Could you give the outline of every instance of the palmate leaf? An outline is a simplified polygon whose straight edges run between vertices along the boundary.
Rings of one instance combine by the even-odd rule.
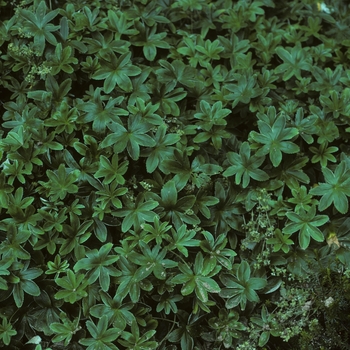
[[[133,321],[131,327],[131,333],[124,330],[121,334],[122,339],[118,339],[118,342],[128,349],[142,350],[151,349],[156,349],[159,344],[155,341],[150,340],[156,332],[156,330],[150,330],[146,332],[140,336],[140,332],[138,324],[136,321]]]
[[[164,114],[171,114],[177,117],[180,115],[180,108],[176,102],[183,100],[186,97],[187,93],[183,88],[174,88],[175,86],[173,83],[163,84],[157,80],[152,86],[152,90],[154,102],[159,103],[161,108]]]
[[[154,147],[145,149],[140,155],[147,157],[146,164],[146,168],[148,173],[153,173],[154,171],[163,160],[171,158],[174,152],[175,147],[171,146],[180,140],[180,135],[172,133],[166,133],[167,128],[164,124],[159,126],[155,135],[154,139],[156,143]]]
[[[265,287],[267,283],[266,279],[264,278],[251,277],[251,270],[249,265],[247,261],[243,260],[237,267],[235,275],[229,274],[224,274],[220,275],[220,281],[224,284],[226,288],[223,288],[220,293],[220,296],[224,298],[229,298],[226,302],[226,307],[230,309],[239,305],[242,311],[245,310],[246,305],[247,301],[255,302],[259,302],[259,297],[256,291]]]
[[[95,317],[101,318],[105,315],[107,315],[110,321],[114,323],[112,324],[123,331],[127,325],[131,325],[133,320],[135,320],[135,317],[132,312],[128,311],[133,308],[134,304],[130,302],[123,303],[121,297],[117,292],[113,298],[107,293],[102,291],[100,293],[103,304],[98,304],[93,306],[90,310],[90,314]]]
[[[118,123],[122,125],[122,123],[119,116],[126,116],[130,113],[126,110],[115,106],[120,105],[123,100],[123,96],[118,96],[117,98],[113,98],[109,97],[107,104],[103,101],[107,96],[101,96],[101,88],[97,88],[94,92],[93,97],[94,98],[87,102],[78,103],[77,108],[80,110],[86,112],[82,119],[86,123],[93,121],[92,128],[93,130],[99,133],[104,133],[108,124],[113,123]]]
[[[299,130],[299,134],[308,144],[312,144],[314,141],[312,135],[317,133],[317,128],[316,124],[318,119],[316,115],[311,115],[304,118],[304,109],[299,107],[295,115],[294,120],[291,121],[293,127],[295,127]]]
[[[92,38],[85,38],[83,39],[86,44],[88,44],[88,50],[87,54],[94,54],[98,53],[99,56],[108,61],[108,54],[114,52],[121,54],[128,52],[128,48],[130,45],[130,43],[124,40],[115,40],[114,34],[110,31],[109,31],[103,35],[99,32],[92,32]]]
[[[130,156],[133,160],[137,160],[140,155],[140,146],[152,147],[155,146],[156,142],[152,137],[146,134],[153,126],[153,125],[144,121],[143,120],[140,115],[136,114],[138,115],[128,117],[128,130],[123,125],[116,123],[107,126],[112,130],[113,133],[109,134],[101,143],[99,147],[104,148],[114,145],[114,150],[116,153],[120,153],[126,148]]]
[[[166,60],[159,60],[158,62],[162,68],[157,69],[155,72],[159,81],[166,84],[169,83],[177,82],[187,87],[193,87],[195,84],[196,75],[197,71],[193,68],[187,65],[183,62],[179,60],[175,60],[171,63]]]
[[[118,9],[118,10],[112,9],[114,10],[108,10],[108,26],[110,30],[116,33],[117,39],[117,40],[120,39],[121,35],[125,35],[132,36],[138,34],[138,30],[134,29],[133,21],[130,20],[124,12]]]
[[[307,54],[305,50],[301,46],[299,42],[297,45],[292,48],[288,47],[284,48],[280,46],[276,48],[276,52],[279,57],[283,60],[283,63],[276,68],[275,71],[277,73],[283,73],[283,80],[286,81],[290,79],[291,77],[296,76],[296,78],[300,80],[302,79],[301,74],[301,70],[305,70],[310,71],[312,67],[312,56]]]
[[[105,314],[98,322],[96,326],[93,322],[89,320],[86,322],[86,326],[92,338],[84,338],[78,341],[81,344],[87,346],[87,350],[118,350],[118,348],[112,343],[118,338],[121,333],[120,329],[114,327],[112,328],[108,328],[108,318]]]
[[[289,252],[290,248],[289,246],[294,244],[294,242],[290,239],[289,238],[291,234],[282,234],[282,233],[280,229],[276,229],[274,233],[275,238],[268,238],[266,241],[267,244],[273,244],[273,252],[277,252],[282,249],[282,251],[286,254]]]
[[[259,96],[262,92],[262,88],[261,90],[257,85],[256,78],[251,75],[247,77],[246,75],[240,75],[236,84],[229,84],[225,85],[226,89],[230,91],[230,94],[225,95],[225,99],[233,100],[232,107],[233,109],[240,102],[248,105],[252,98]]]
[[[79,260],[74,266],[74,271],[86,270],[88,271],[87,275],[89,283],[93,283],[99,278],[99,283],[103,291],[107,291],[110,286],[110,276],[119,276],[120,273],[117,269],[110,265],[117,261],[120,258],[116,255],[108,255],[113,246],[113,243],[107,243],[100,248],[98,252],[96,248],[86,253],[87,257]]]
[[[310,179],[303,169],[308,162],[309,162],[309,158],[307,156],[301,157],[295,157],[287,155],[283,157],[283,162],[276,168],[271,170],[270,175],[271,178],[275,178],[280,181],[281,181],[291,189],[298,188],[300,183],[308,184],[310,181]]]
[[[2,324],[0,324],[0,341],[1,339],[6,346],[8,346],[9,345],[11,341],[11,337],[16,335],[17,333],[17,331],[13,329],[12,324],[8,322],[7,318],[5,316],[2,320]]]
[[[2,228],[3,231],[6,230],[6,239],[1,242],[0,247],[0,251],[1,257],[3,261],[8,258],[9,259],[14,259],[18,258],[22,260],[30,260],[31,256],[28,251],[24,249],[24,243],[29,240],[31,236],[31,231],[23,229],[18,229],[16,225],[12,222],[8,226],[4,226],[7,228]]]
[[[308,193],[306,187],[304,186],[298,186],[296,187],[291,189],[292,194],[293,198],[288,199],[288,202],[292,203],[296,205],[294,211],[299,214],[300,209],[304,209],[306,211],[310,210],[311,206],[312,205],[318,203],[317,199],[313,199],[312,195]]]
[[[57,41],[54,35],[51,33],[60,29],[60,26],[55,26],[49,23],[51,21],[59,14],[59,10],[57,9],[46,14],[47,7],[46,6],[45,1],[41,1],[37,7],[35,13],[29,10],[25,9],[20,9],[20,16],[25,19],[24,26],[25,30],[32,33],[34,37],[34,43],[39,53],[43,53],[45,46],[45,41],[47,41],[53,45],[57,45]]]
[[[152,290],[153,286],[151,282],[146,279],[152,272],[147,266],[141,266],[139,267],[131,262],[123,256],[121,256],[117,263],[122,275],[116,278],[116,282],[118,286],[116,294],[117,294],[121,301],[128,295],[130,296],[131,302],[136,303],[139,301],[141,293],[141,288],[148,291]],[[115,248],[115,251],[118,251],[118,248]]]
[[[122,228],[122,232],[126,232],[133,226],[136,228],[140,228],[140,225],[145,222],[152,222],[157,215],[157,214],[152,210],[158,206],[158,201],[152,200],[145,200],[144,194],[140,193],[136,198],[135,203],[129,202],[127,207],[125,209],[121,209],[117,210],[112,213],[115,216],[119,217],[123,217]]]
[[[129,76],[135,76],[141,73],[141,69],[137,66],[133,66],[130,61],[131,56],[131,52],[123,53],[118,59],[114,53],[108,53],[109,60],[104,60],[101,64],[101,68],[96,71],[92,78],[98,80],[104,80],[104,92],[108,94],[113,91],[116,85],[123,90],[127,92],[132,92],[132,84]]]
[[[167,41],[163,40],[168,34],[165,32],[157,33],[157,24],[149,28],[138,21],[136,21],[135,26],[140,33],[140,34],[136,36],[131,39],[132,45],[139,46],[143,46],[143,51],[145,58],[149,61],[154,61],[157,54],[157,47],[164,49],[168,49],[171,47]]]
[[[175,284],[183,284],[181,290],[182,296],[190,295],[194,290],[198,299],[204,303],[208,301],[208,293],[220,293],[220,287],[214,279],[208,276],[211,271],[204,269],[204,261],[203,256],[201,252],[197,253],[193,271],[187,264],[179,263],[179,268],[182,273],[177,275],[172,278],[171,282]]]
[[[211,215],[210,210],[208,207],[219,203],[219,199],[213,196],[211,196],[207,195],[206,191],[205,191],[202,186],[197,193],[196,196],[196,201],[194,205],[194,210],[196,213],[198,209],[202,215],[206,218],[209,219]]]
[[[41,275],[43,272],[41,269],[33,267],[34,268],[28,268],[29,264],[28,260],[24,265],[21,270],[16,270],[12,271],[12,275],[11,277],[13,281],[12,290],[12,295],[16,304],[17,308],[22,308],[24,301],[24,294],[28,294],[34,296],[40,296],[40,291],[39,287],[33,280]]]
[[[124,161],[119,165],[119,158],[116,152],[113,156],[111,161],[106,157],[102,155],[100,157],[100,163],[98,171],[94,175],[95,178],[99,178],[104,177],[103,184],[110,184],[113,180],[118,184],[124,184],[126,179],[122,176],[127,172],[129,161]]]
[[[207,253],[204,259],[205,266],[210,266],[209,269],[213,269],[218,263],[230,271],[232,269],[232,265],[233,259],[237,254],[236,252],[231,249],[225,248],[227,244],[228,240],[224,234],[220,234],[215,240],[214,237],[210,232],[206,231],[201,231],[205,238],[206,239],[201,241],[200,246],[203,251]]]
[[[326,223],[330,218],[326,215],[316,215],[316,207],[312,206],[308,212],[306,212],[302,209],[300,209],[298,214],[294,212],[287,212],[286,215],[292,222],[286,225],[283,229],[283,233],[290,234],[299,231],[299,243],[301,248],[305,249],[309,246],[311,236],[315,241],[321,242],[324,240],[324,236],[321,231],[318,227]]]
[[[338,147],[333,147],[335,146],[328,147],[328,142],[325,142],[320,145],[318,149],[315,147],[310,147],[310,151],[315,154],[312,158],[310,162],[315,163],[319,162],[320,163],[322,167],[326,167],[328,162],[328,161],[335,162],[336,162],[336,158],[331,154],[339,150]]]
[[[59,290],[55,295],[55,299],[63,299],[67,302],[74,304],[78,300],[82,298],[87,296],[86,288],[87,288],[89,283],[86,279],[84,274],[76,273],[76,274],[71,270],[67,270],[67,273],[65,277],[55,279],[55,283],[63,289]]]
[[[168,259],[164,259],[168,250],[164,248],[160,252],[160,246],[158,245],[154,246],[152,251],[147,244],[140,240],[139,244],[142,254],[132,251],[127,257],[134,263],[141,266],[146,266],[147,270],[151,270],[157,279],[164,280],[166,276],[165,268],[172,268],[178,266],[177,262]]]
[[[80,170],[75,170],[69,173],[67,171],[63,163],[61,163],[57,171],[47,170],[46,173],[50,181],[47,183],[40,181],[39,183],[49,188],[49,193],[52,199],[52,200],[63,199],[66,197],[67,193],[78,193],[78,186],[73,183],[77,181],[80,174]]]
[[[149,86],[145,83],[149,76],[152,71],[152,67],[143,67],[142,72],[137,76],[132,78],[133,91],[129,97],[128,100],[128,109],[130,110],[129,108],[134,106],[136,101],[138,100],[142,101],[141,103],[145,104],[145,101],[149,101],[151,98],[149,94],[151,90]],[[150,101],[147,105],[146,110],[148,113],[154,107]],[[153,110],[150,114],[152,115],[154,111]],[[159,108],[155,109],[156,110]],[[161,122],[163,121],[162,119]]]
[[[167,248],[168,250],[172,250],[176,249],[180,252],[186,257],[188,257],[188,251],[186,247],[196,247],[200,245],[200,240],[193,238],[197,235],[195,230],[189,230],[185,224],[183,224],[178,230],[171,229],[172,233],[172,237],[168,236],[167,240],[171,243],[170,244]]]
[[[195,123],[201,128],[206,131],[210,131],[214,125],[219,126],[224,126],[228,123],[225,119],[231,112],[231,110],[226,108],[222,108],[222,102],[218,101],[211,105],[205,100],[200,100],[200,112],[195,113],[194,117],[200,120]]]
[[[259,133],[252,131],[249,136],[252,140],[262,145],[256,153],[256,156],[262,156],[268,154],[274,167],[276,167],[282,162],[282,153],[294,154],[300,151],[299,147],[291,141],[287,141],[298,135],[298,129],[291,127],[286,127],[286,117],[283,115],[278,115],[271,127],[267,122],[260,120],[258,122]],[[269,107],[268,113],[272,111],[276,115],[275,107]]]
[[[266,156],[259,157],[254,155],[250,157],[250,147],[248,142],[244,142],[241,146],[239,155],[238,153],[228,152],[227,157],[231,165],[231,166],[227,168],[223,174],[225,176],[230,176],[235,175],[235,182],[237,185],[242,184],[242,188],[246,188],[249,184],[251,178],[258,181],[265,181],[269,179],[269,177],[267,173],[259,168],[264,161]]]
[[[79,326],[79,318],[75,318],[73,322],[69,320],[67,316],[66,315],[61,313],[60,317],[62,318],[63,324],[58,322],[53,322],[53,323],[49,325],[50,329],[54,332],[55,336],[53,337],[52,342],[56,343],[59,342],[64,341],[64,345],[67,346],[70,342],[73,336],[77,330]]]
[[[322,196],[319,203],[318,208],[322,211],[326,209],[333,203],[336,209],[342,214],[346,214],[348,210],[348,197],[350,197],[350,169],[347,169],[346,161],[342,161],[335,169],[334,173],[329,169],[325,167],[322,168],[322,172],[324,176],[326,183],[320,183],[317,187],[310,189],[310,194],[314,195],[318,195]]]
[[[66,73],[71,74],[75,71],[71,64],[77,65],[76,64],[78,63],[78,59],[74,57],[74,51],[72,54],[72,48],[73,47],[69,46],[62,48],[62,44],[58,43],[56,47],[55,52],[52,56],[49,61],[50,65],[51,68],[52,66],[51,74],[53,75],[57,75],[61,70]]]
[[[147,194],[148,197],[158,202],[160,206],[154,211],[159,214],[162,219],[173,223],[176,228],[180,227],[183,223],[190,224],[194,225],[200,222],[199,218],[195,215],[192,209],[194,205],[196,199],[194,195],[183,196],[182,198],[178,199],[178,192],[177,185],[174,180],[169,180],[163,187],[161,191],[161,195],[151,192]]]

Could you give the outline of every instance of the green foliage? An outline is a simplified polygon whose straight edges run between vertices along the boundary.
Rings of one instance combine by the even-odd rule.
[[[281,248],[284,253],[288,253],[290,251],[290,247],[289,246],[294,244],[293,240],[290,239],[291,234],[283,234],[280,229],[276,229],[274,233],[275,237],[267,239],[266,242],[268,244],[273,244],[273,252],[277,252],[281,250]]]
[[[169,247],[167,248],[170,250],[175,249],[175,248],[180,252],[186,257],[188,257],[188,251],[187,247],[199,246],[200,241],[197,239],[193,239],[196,235],[196,231],[194,230],[188,230],[186,224],[182,224],[177,230],[172,229],[172,237],[168,236],[167,236],[170,243]]]
[[[110,295],[104,292],[100,292],[101,298],[104,304],[98,304],[93,306],[90,310],[90,314],[95,317],[101,319],[105,314],[117,329],[124,330],[128,324],[130,326],[135,319],[135,317],[130,311],[133,307],[133,303],[129,302],[122,303],[122,299],[118,293],[112,299]]]
[[[236,271],[234,276],[228,274],[224,274],[220,276],[220,280],[226,287],[221,290],[220,295],[224,298],[228,298],[225,304],[228,309],[231,309],[238,305],[240,305],[241,310],[245,310],[248,301],[253,302],[258,302],[259,298],[256,291],[265,287],[267,283],[265,278],[251,277],[251,270],[249,265],[247,261],[243,261],[236,267]]]
[[[264,181],[270,179],[267,173],[259,168],[264,161],[265,157],[250,156],[250,148],[248,142],[244,142],[241,146],[239,154],[231,152],[228,153],[228,159],[231,165],[229,168],[227,168],[223,174],[225,176],[230,176],[235,175],[235,183],[238,185],[242,183],[242,187],[245,188],[249,185],[250,179],[251,178],[258,181]]]
[[[294,48],[287,47],[285,48],[281,47],[277,47],[275,51],[279,57],[283,60],[283,63],[276,67],[275,70],[276,73],[280,73],[284,72],[283,77],[284,82],[288,80],[294,76],[300,80],[302,79],[301,74],[301,70],[311,71],[312,63],[311,56],[307,55],[305,51],[301,47],[299,42]]]
[[[329,168],[323,167],[322,172],[326,183],[320,183],[320,185],[310,190],[310,194],[315,195],[322,195],[318,208],[322,211],[326,209],[333,203],[336,209],[341,213],[345,214],[348,210],[348,201],[347,196],[350,196],[349,185],[349,177],[350,171],[347,166],[344,161],[337,165],[333,173]]]
[[[3,342],[5,345],[9,345],[11,341],[11,337],[16,335],[17,333],[17,331],[13,329],[11,324],[9,323],[8,322],[6,318],[2,318],[2,323],[0,327],[0,338]]]
[[[107,157],[101,155],[100,157],[99,170],[93,175],[97,178],[103,177],[103,184],[110,184],[113,180],[117,184],[124,184],[125,180],[123,176],[127,172],[128,162],[126,161],[122,162],[119,166],[118,154],[117,153],[113,155],[111,163]]]
[[[55,26],[50,23],[58,14],[58,10],[50,11],[46,14],[47,10],[45,2],[41,1],[36,7],[35,14],[31,11],[26,9],[20,9],[20,17],[24,18],[22,31],[27,33],[27,35],[34,38],[34,42],[35,48],[40,56],[44,52],[45,46],[45,41],[46,41],[53,45],[57,45],[57,41],[55,36],[51,33],[59,29],[59,26]]]
[[[118,57],[113,53],[108,53],[108,59],[101,59],[101,68],[98,69],[93,76],[93,79],[100,80],[104,80],[104,92],[107,94],[111,92],[117,86],[124,91],[128,92],[132,91],[132,84],[129,76],[135,76],[141,73],[141,68],[134,66],[130,63],[131,52],[127,52]]]
[[[118,349],[112,342],[116,340],[119,336],[121,332],[118,328],[108,328],[108,319],[106,315],[105,315],[98,321],[97,325],[90,320],[86,322],[86,326],[93,338],[84,338],[79,341],[80,344],[87,346],[87,349],[92,350],[92,349],[105,350],[109,349],[116,350]]]
[[[153,126],[149,123],[143,121],[139,115],[134,116],[130,116],[128,119],[128,130],[123,125],[118,123],[110,124],[109,128],[114,132],[110,134],[101,142],[100,147],[105,148],[114,145],[114,151],[117,153],[121,153],[125,149],[127,149],[128,153],[133,160],[137,160],[140,155],[140,146],[145,146],[152,147],[156,145],[155,140],[146,134]]]
[[[286,117],[282,114],[278,116],[276,115],[276,111],[274,107],[269,107],[267,116],[261,114],[258,122],[258,126],[260,133],[253,131],[249,134],[252,140],[262,145],[262,147],[257,151],[256,156],[262,156],[268,154],[274,167],[276,167],[282,162],[282,153],[294,154],[300,151],[299,147],[291,141],[287,141],[298,135],[298,129],[291,127],[286,127]]]
[[[350,260],[349,181],[350,80],[349,69],[349,7],[343,0],[330,1],[206,0],[64,1],[28,1],[13,3],[0,0],[0,90],[1,94],[0,169],[0,348],[71,349],[240,349],[346,349],[350,341],[348,320]]]
[[[228,310],[221,308],[218,313],[218,317],[212,317],[208,322],[211,328],[215,330],[215,336],[217,340],[222,339],[222,342],[225,348],[229,348],[233,346],[233,338],[238,338],[243,335],[240,331],[246,330],[246,328],[242,322],[239,322],[239,314],[233,310]]]
[[[28,268],[29,264],[28,262],[26,263],[13,263],[11,270],[12,273],[8,281],[12,284],[12,295],[14,299],[15,303],[18,308],[22,307],[24,301],[25,293],[32,296],[40,296],[40,290],[37,284],[32,280],[40,276],[44,272],[38,268]]]
[[[113,246],[110,242],[101,247],[99,251],[95,249],[91,251],[86,253],[87,258],[84,258],[78,261],[74,266],[74,271],[87,270],[88,272],[87,276],[89,284],[91,284],[99,278],[99,283],[103,291],[107,291],[110,286],[110,276],[119,276],[119,271],[109,265],[113,264],[114,262],[118,260],[118,256],[114,256],[108,255]]]
[[[78,193],[78,186],[73,183],[77,181],[80,174],[80,170],[75,170],[68,174],[64,164],[61,163],[56,172],[49,170],[48,169],[46,173],[49,180],[48,182],[38,181],[44,188],[48,190],[49,195],[53,201],[59,199],[63,200],[68,193]]]
[[[136,321],[133,321],[131,328],[131,332],[123,331],[121,334],[121,339],[117,339],[119,343],[124,346],[128,349],[143,350],[149,349],[153,349],[157,347],[158,343],[155,341],[150,340],[156,332],[155,330],[150,330],[146,332],[140,336],[139,328]]]
[[[153,200],[145,200],[145,197],[141,192],[133,202],[131,198],[125,197],[125,209],[119,209],[112,214],[118,217],[123,217],[122,232],[127,232],[133,225],[135,229],[139,229],[144,222],[152,222],[156,214],[152,211],[158,204],[158,202]]]
[[[179,262],[179,268],[181,273],[176,276],[172,278],[171,282],[175,284],[183,284],[181,291],[182,295],[189,295],[194,291],[197,298],[204,303],[208,301],[208,293],[220,293],[220,288],[217,283],[211,276],[216,274],[220,269],[216,269],[209,263],[203,259],[203,255],[200,253],[198,253],[195,260],[193,270],[187,265]]]
[[[82,298],[87,296],[86,288],[89,283],[83,274],[78,273],[76,274],[71,270],[67,270],[65,277],[55,279],[55,283],[63,289],[58,291],[55,295],[55,298],[59,300],[63,299],[71,304],[73,304],[78,300]]]
[[[67,346],[70,342],[74,334],[78,331],[79,327],[79,318],[75,318],[74,321],[70,321],[65,314],[61,313],[60,317],[63,321],[63,324],[58,322],[53,322],[55,323],[50,324],[50,328],[54,333],[55,335],[52,340],[54,343],[63,341],[64,339],[64,345]]]
[[[309,246],[310,242],[310,237],[317,241],[322,242],[324,239],[324,237],[318,226],[321,226],[326,223],[329,219],[327,215],[316,215],[316,210],[315,206],[312,206],[307,213],[302,208],[297,215],[295,212],[287,212],[286,215],[292,222],[287,224],[284,228],[282,232],[289,234],[299,231],[299,243],[301,248],[305,249]]]

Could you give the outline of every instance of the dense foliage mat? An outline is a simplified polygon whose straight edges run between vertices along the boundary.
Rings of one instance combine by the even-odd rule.
[[[204,349],[350,349],[350,221],[349,212],[350,178],[350,7],[347,1],[281,0],[136,0],[0,1],[0,112],[2,117],[0,135],[0,347],[8,349],[138,349]]]

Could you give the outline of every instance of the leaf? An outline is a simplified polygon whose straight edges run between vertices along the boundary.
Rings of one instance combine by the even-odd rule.
[[[156,216],[156,212],[151,211],[158,206],[158,202],[154,200],[146,200],[141,192],[137,197],[134,203],[129,203],[125,209],[119,209],[111,213],[115,216],[119,217],[123,217],[122,228],[122,232],[126,232],[133,226],[138,229],[142,223],[146,222],[152,222]]]
[[[256,151],[256,156],[260,157],[264,155],[269,154],[273,166],[276,167],[282,162],[282,153],[293,154],[300,151],[299,147],[295,144],[288,140],[298,135],[298,129],[291,127],[286,127],[286,117],[283,115],[276,116],[274,123],[270,126],[266,121],[259,120],[258,125],[260,133],[253,131],[250,132],[250,138],[263,146]],[[276,115],[275,107],[269,107],[268,112]]]
[[[49,194],[50,193],[52,200],[63,199],[66,197],[67,193],[78,193],[78,186],[73,183],[77,181],[80,174],[80,170],[75,170],[67,174],[67,171],[63,163],[61,163],[57,171],[47,170],[46,173],[49,179],[48,186],[50,190]],[[45,183],[40,181],[39,183],[45,185]]]
[[[116,340],[121,334],[121,330],[117,328],[113,327],[114,328],[108,328],[108,319],[105,314],[98,322],[96,326],[92,321],[88,320],[86,323],[86,326],[92,338],[84,338],[78,341],[81,344],[87,346],[89,350],[96,349],[111,349],[116,350],[118,349],[112,342]]]
[[[98,80],[104,80],[104,91],[107,95],[115,89],[116,85],[126,92],[132,92],[132,84],[129,76],[135,76],[141,73],[141,69],[135,66],[130,63],[131,52],[126,52],[117,58],[114,53],[109,53],[109,60],[103,60],[101,66],[102,68],[98,69],[93,75],[92,78]]]
[[[225,176],[230,176],[235,175],[235,183],[238,185],[242,183],[242,187],[245,188],[249,185],[250,179],[251,178],[258,181],[265,181],[269,179],[269,177],[267,173],[259,168],[264,161],[265,157],[250,156],[250,148],[248,142],[244,142],[241,146],[239,154],[231,152],[228,152],[227,157],[229,161],[232,165],[225,170],[223,174]]]
[[[318,226],[321,226],[326,223],[329,219],[327,215],[316,215],[316,207],[312,206],[310,210],[306,213],[302,208],[298,215],[294,212],[287,212],[286,215],[292,222],[286,225],[283,230],[284,233],[291,234],[299,230],[299,244],[302,249],[306,249],[309,245],[310,241],[310,237],[319,242],[324,241],[324,237]]]
[[[194,239],[193,237],[195,237],[196,233],[194,230],[188,230],[186,224],[182,224],[177,230],[171,229],[172,233],[172,237],[169,237],[170,245],[168,249],[170,250],[177,249],[186,257],[188,257],[188,251],[186,247],[192,247],[199,246],[200,242],[198,239]]]
[[[230,274],[226,273],[219,276],[221,281],[226,287],[226,288],[221,289],[220,294],[223,298],[229,298],[226,302],[226,307],[230,309],[240,304],[241,311],[245,310],[246,305],[247,301],[256,302],[260,301],[258,295],[255,290],[263,289],[267,284],[266,278],[251,277],[251,272],[250,267],[247,261],[243,260],[237,267],[237,271],[234,276]]]
[[[11,337],[16,335],[17,333],[17,331],[12,328],[12,324],[8,322],[7,318],[6,317],[2,318],[2,323],[0,326],[0,338],[7,347],[9,345],[11,341]]]
[[[311,71],[312,56],[306,54],[304,50],[298,41],[297,45],[292,48],[288,47],[284,48],[280,46],[275,49],[277,54],[284,62],[275,69],[275,73],[283,73],[283,80],[286,81],[290,79],[291,77],[296,76],[297,79],[302,79],[301,74],[301,70]]]
[[[273,252],[277,252],[282,249],[283,253],[288,253],[290,249],[290,247],[289,246],[294,244],[293,240],[292,240],[288,238],[292,235],[290,234],[282,234],[281,230],[277,229],[274,231],[275,238],[268,238],[266,241],[267,244],[273,244]]]
[[[25,19],[24,24],[24,29],[29,32],[31,32],[34,38],[34,44],[39,54],[42,54],[45,48],[45,40],[53,45],[57,45],[57,41],[54,35],[51,33],[60,29],[60,26],[55,26],[49,22],[51,21],[58,15],[59,11],[58,9],[51,11],[47,14],[46,13],[47,8],[46,7],[45,1],[41,1],[37,6],[35,12],[25,9],[20,9],[20,16]]]
[[[223,96],[228,100],[233,100],[232,107],[233,109],[240,102],[245,104],[249,104],[252,98],[259,96],[263,92],[257,85],[255,76],[239,75],[238,80],[236,84],[229,84],[225,85],[226,89],[232,93]]]
[[[107,243],[100,248],[97,252],[97,248],[85,253],[87,257],[80,260],[74,265],[74,271],[86,270],[88,271],[86,275],[90,284],[94,283],[98,278],[100,285],[101,289],[106,292],[110,286],[110,276],[116,277],[120,275],[120,272],[111,265],[117,261],[119,257],[115,255],[108,255],[113,246],[113,243]]]
[[[148,173],[153,173],[158,166],[164,160],[171,158],[174,152],[175,147],[169,146],[174,144],[180,140],[180,135],[171,133],[166,133],[167,128],[164,124],[159,126],[157,130],[155,137],[154,135],[155,144],[153,148],[147,148],[141,152],[141,155],[147,157],[146,164],[146,168]]]
[[[346,164],[343,160],[335,169],[334,173],[329,169],[325,167],[321,168],[326,182],[324,183],[320,183],[317,187],[310,189],[310,194],[322,196],[318,206],[319,210],[323,211],[329,207],[333,202],[335,207],[340,213],[345,214],[348,210],[348,197],[350,197],[350,170],[346,168]]]
[[[135,25],[140,34],[132,38],[132,44],[136,46],[143,46],[143,51],[145,58],[149,61],[154,61],[157,53],[157,47],[165,49],[169,49],[170,45],[163,39],[167,36],[167,32],[156,33],[157,29],[157,24],[153,25],[151,29],[137,21]]]
[[[105,148],[109,146],[114,145],[114,151],[120,153],[126,148],[130,156],[133,160],[137,160],[140,155],[140,146],[152,147],[155,146],[156,142],[153,138],[146,134],[152,127],[151,124],[143,121],[140,115],[130,116],[128,119],[128,130],[123,126],[119,124],[112,124],[110,127],[113,133],[108,135],[100,144],[100,148]]]
[[[74,304],[78,300],[88,295],[85,289],[86,289],[88,285],[88,281],[86,280],[84,275],[79,273],[74,274],[72,270],[67,270],[67,273],[65,277],[55,279],[56,284],[64,289],[58,291],[55,295],[56,300],[63,299],[67,302]]]
[[[103,184],[110,184],[113,180],[118,184],[124,184],[126,179],[122,176],[127,172],[129,161],[124,161],[119,165],[119,158],[117,153],[113,155],[111,162],[107,157],[100,155],[100,165],[98,170],[93,177],[97,178],[104,177]]]

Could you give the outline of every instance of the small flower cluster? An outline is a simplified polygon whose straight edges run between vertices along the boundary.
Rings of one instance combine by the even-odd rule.
[[[8,50],[10,54],[18,56],[25,57],[29,60],[27,61],[31,61],[34,56],[40,56],[40,53],[32,48],[31,48],[26,45],[15,45],[14,43],[10,43],[8,46]]]
[[[15,6],[15,16],[19,16],[20,12],[20,10],[26,6],[27,5],[27,1],[25,0],[21,1],[20,3],[16,4],[16,3],[14,0],[11,4]]]
[[[41,64],[39,66],[35,65],[32,66],[30,71],[25,78],[26,81],[32,84],[33,83],[37,80],[36,75],[40,75],[40,79],[45,79],[47,74],[51,73],[52,67],[50,67],[46,66],[45,62]]]
[[[140,184],[146,191],[151,191],[151,190],[153,187],[154,186],[150,184],[145,181],[141,181]]]
[[[179,118],[173,117],[170,118],[168,117],[165,118],[165,122],[169,128],[169,132],[178,134],[181,136],[185,134],[184,130],[182,130],[183,126],[182,127],[182,122],[177,119]]]
[[[244,250],[248,248],[254,243],[265,242],[269,238],[273,236],[275,228],[275,223],[270,219],[269,212],[271,208],[270,204],[271,200],[271,195],[266,191],[267,190],[263,188],[258,190],[257,198],[258,204],[251,212],[251,219],[246,223],[241,226],[246,232],[246,238],[242,240],[242,249]],[[262,253],[262,257],[267,258],[270,254],[271,250],[267,245]],[[265,265],[269,265],[269,261],[267,261],[262,263]]]
[[[34,36],[32,32],[28,31],[26,31],[21,27],[18,28],[18,33],[19,37],[24,38],[32,38]]]
[[[309,314],[312,304],[310,293],[306,290],[302,288],[294,287],[289,288],[281,287],[281,297],[279,301],[275,303],[278,310],[274,313],[275,321],[274,329],[281,329],[280,336],[286,343],[293,337],[299,335],[310,322]]]

